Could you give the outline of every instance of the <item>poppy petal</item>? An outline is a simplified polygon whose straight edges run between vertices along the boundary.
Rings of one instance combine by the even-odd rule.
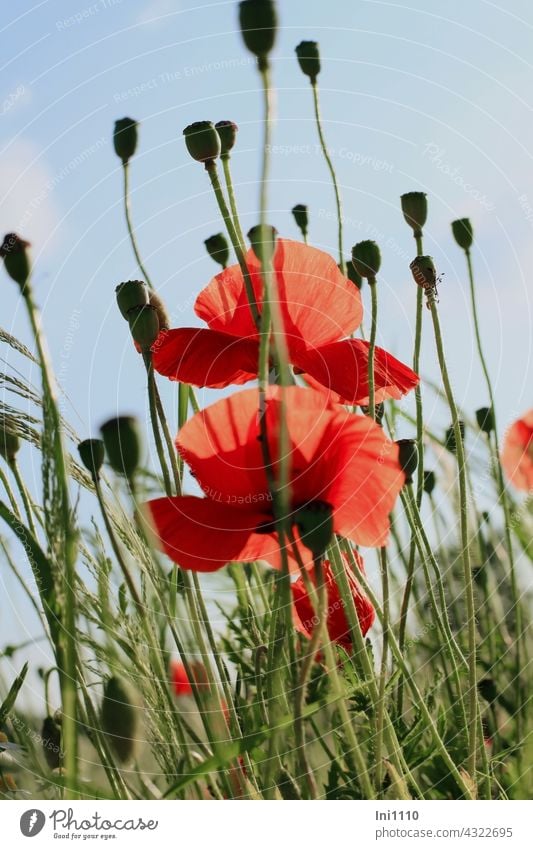
[[[157,372],[171,379],[199,387],[220,388],[233,384],[241,384],[257,378],[258,344],[255,340],[238,339],[228,334],[207,329],[180,328],[167,331],[160,335],[152,350],[154,367]]]
[[[508,478],[517,489],[528,492],[533,490],[533,408],[511,425],[505,436],[501,457],[502,466]]]
[[[333,400],[341,403],[367,405],[369,401],[368,372],[368,359],[369,343],[359,339],[351,339],[333,343],[299,354],[296,365],[305,375],[306,381],[315,388],[319,385],[335,393]],[[392,398],[397,400],[410,391],[419,383],[419,377],[408,367],[382,348],[376,347],[374,361],[375,387],[375,397],[376,403]]]
[[[263,533],[261,529],[271,527],[271,515],[258,509],[254,512],[240,510],[231,505],[210,499],[191,496],[156,499],[147,503],[146,508],[150,523],[160,546],[169,558],[185,569],[201,572],[217,571],[231,561],[246,562],[265,560],[277,569],[282,565],[277,534],[270,531]],[[288,549],[289,565],[295,569],[295,563],[292,553]],[[305,566],[310,562],[307,556]]]

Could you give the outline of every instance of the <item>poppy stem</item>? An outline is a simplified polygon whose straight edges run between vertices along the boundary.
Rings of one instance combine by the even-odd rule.
[[[29,528],[36,539],[37,537],[36,527],[33,518],[33,509],[27,489],[21,476],[17,461],[14,459],[8,463],[8,464],[13,474],[23,504],[27,519]]]
[[[522,651],[524,640],[524,632],[522,622],[522,612],[519,589],[517,579],[511,531],[511,514],[500,458],[500,449],[496,413],[495,398],[490,375],[482,344],[476,297],[474,274],[470,249],[464,249],[467,265],[473,318],[477,349],[488,392],[494,425],[493,434],[495,448],[493,462],[499,499],[503,509],[504,517],[504,532],[509,561],[509,574],[513,607],[516,625],[515,679],[517,684],[518,698],[518,709],[516,715],[517,738],[522,741],[522,730],[525,707],[525,697],[522,676]],[[519,762],[522,755],[522,748],[519,747],[518,756]]]
[[[469,681],[467,695],[469,708],[468,715],[469,749],[467,769],[472,782],[476,781],[477,726],[478,714],[476,631],[473,579],[469,548],[470,542],[468,524],[468,497],[466,481],[466,463],[463,439],[457,409],[445,359],[442,335],[436,303],[434,297],[428,297],[432,319],[438,359],[453,426],[458,467],[460,511],[461,545],[467,619]]]
[[[163,435],[166,445],[174,480],[175,489],[177,495],[181,494],[181,479],[182,475],[179,468],[177,456],[173,441],[171,436],[166,417],[154,374],[152,368],[152,374],[153,388],[155,399],[156,411],[163,431]]]
[[[346,276],[346,267],[343,248],[343,222],[342,203],[335,170],[326,143],[323,130],[319,98],[318,86],[316,78],[312,83],[314,111],[318,134],[321,147],[333,183],[337,213],[338,227],[338,238],[339,266],[342,274]]]
[[[419,508],[422,500],[424,477],[424,444],[423,440],[424,434],[423,407],[420,381],[415,388],[415,399],[416,417],[418,462],[417,467],[417,488],[416,499]],[[424,293],[422,287],[417,286],[415,321],[415,334],[413,354],[413,370],[418,376],[420,373],[420,361],[423,318],[423,297]],[[423,255],[423,237],[421,232],[415,232],[415,236],[417,256]]]
[[[151,352],[143,354],[147,374],[148,384],[148,393],[150,417],[153,435],[160,466],[163,478],[166,495],[171,496],[173,495],[169,472],[165,457],[158,421],[155,384],[153,366]]]
[[[143,263],[138,247],[131,219],[129,191],[129,162],[123,162],[123,188],[124,209],[127,227],[131,245],[133,250],[136,261],[144,280],[150,289],[154,288],[149,275]]]
[[[384,717],[386,702],[387,667],[390,619],[390,607],[387,550],[383,546],[379,551],[379,558],[382,589],[383,611],[384,616],[382,626],[382,650],[380,668],[378,702],[377,708],[375,756],[375,784],[377,793],[380,794],[382,790],[383,772],[382,752]]]
[[[378,298],[377,300],[377,284],[375,278],[368,278],[369,287],[371,294],[371,327],[368,356],[368,374],[369,396],[369,417],[375,420],[376,416],[375,393],[375,353],[377,330]]]
[[[230,207],[234,229],[241,249],[244,255],[246,251],[246,245],[244,235],[240,224],[233,182],[231,174],[230,163],[230,159],[227,155],[222,157],[222,162],[225,181]]]

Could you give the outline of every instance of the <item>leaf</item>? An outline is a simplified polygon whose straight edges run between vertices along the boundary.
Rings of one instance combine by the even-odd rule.
[[[385,759],[384,762],[385,763],[391,784],[387,792],[387,797],[396,800],[411,800],[412,798],[405,780],[398,772],[393,764],[389,761]]]
[[[11,686],[9,691],[4,701],[0,707],[0,726],[3,725],[12,709],[26,676],[28,669],[28,663],[25,663],[19,675],[15,679]]]

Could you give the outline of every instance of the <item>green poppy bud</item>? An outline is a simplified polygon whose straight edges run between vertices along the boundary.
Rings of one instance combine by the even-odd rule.
[[[147,286],[143,281],[137,280],[131,280],[119,283],[115,290],[118,307],[124,319],[129,321],[128,313],[132,308],[141,306],[149,303],[149,294]]]
[[[454,428],[452,424],[446,431],[445,436],[445,446],[450,452],[455,454],[457,451],[457,446]],[[459,423],[459,428],[462,440],[464,440],[465,434],[465,426],[464,421],[460,420]]]
[[[427,470],[429,471],[424,471],[423,486],[424,491],[430,496],[433,491],[436,484],[436,479],[435,472],[431,470]]]
[[[405,221],[413,230],[414,237],[421,237],[423,228],[427,219],[427,195],[422,192],[409,192],[401,196],[401,206]]]
[[[149,302],[151,306],[155,308],[158,317],[160,330],[167,330],[170,326],[170,318],[164,303],[158,294],[153,289],[149,289]]]
[[[109,420],[102,425],[100,429],[109,462],[114,471],[125,476],[131,480],[140,462],[141,454],[141,441],[139,425],[136,418],[129,416],[120,416]]]
[[[469,251],[473,242],[473,230],[471,222],[468,218],[453,221],[451,225],[454,238],[459,247],[466,251]]]
[[[101,722],[109,744],[121,763],[130,761],[135,751],[137,726],[137,710],[130,692],[129,686],[121,678],[114,676],[107,681],[104,687],[104,692],[101,710]]]
[[[17,454],[20,449],[20,440],[18,436],[6,427],[4,423],[0,421],[0,455],[9,463],[14,462]]]
[[[221,145],[221,158],[229,158],[231,151],[235,145],[238,128],[237,124],[229,120],[224,120],[216,123],[215,128],[219,136]]]
[[[405,475],[405,483],[410,485],[413,481],[413,475],[417,468],[418,462],[418,449],[416,444],[416,440],[412,439],[403,439],[395,441],[399,449],[399,463]]]
[[[122,160],[123,164],[127,164],[129,160],[134,154],[136,150],[138,138],[138,123],[132,118],[125,117],[116,121],[114,129],[113,140],[115,151],[118,157]]]
[[[15,233],[9,233],[5,235],[3,242],[0,246],[0,256],[4,261],[5,268],[10,277],[22,287],[26,284],[30,276],[31,270],[31,266],[29,252],[30,243],[21,238]]]
[[[322,557],[333,538],[333,515],[331,506],[324,502],[316,501],[309,503],[295,512],[294,522],[298,529],[301,540],[306,547],[310,549],[314,557]]]
[[[356,272],[363,278],[367,279],[370,284],[375,283],[377,273],[379,272],[381,261],[380,249],[376,242],[369,240],[364,240],[355,245],[352,249],[352,261]]]
[[[209,255],[213,260],[221,265],[224,270],[227,267],[229,259],[229,248],[228,243],[225,237],[221,232],[213,235],[204,241],[204,244]]]
[[[308,209],[306,205],[300,204],[296,204],[292,209],[292,214],[295,220],[296,224],[300,230],[305,241],[308,233]]]
[[[156,307],[149,304],[133,307],[128,313],[128,317],[130,329],[133,338],[143,353],[147,353],[155,342],[160,332],[160,328],[158,314]]]
[[[270,225],[265,225],[263,229],[260,224],[253,227],[248,231],[247,236],[250,241],[252,249],[259,260],[268,261],[272,259],[275,251],[277,235],[277,229]]]
[[[206,167],[214,161],[221,154],[221,139],[214,125],[211,121],[198,121],[186,127],[183,132],[188,152],[195,161],[206,163]]]
[[[99,473],[104,461],[105,455],[104,443],[98,439],[86,439],[78,444],[78,451],[82,462],[84,466],[91,475],[94,481],[98,479]]]
[[[277,30],[277,17],[276,6],[273,0],[244,0],[239,5],[239,18],[242,36],[247,49],[257,57],[260,69],[266,68],[268,64],[268,55],[274,46]]]
[[[418,256],[410,263],[410,267],[414,279],[417,284],[425,289],[433,289],[436,284],[436,269],[432,256]]]
[[[346,275],[351,282],[359,289],[361,289],[363,284],[363,279],[359,273],[357,272],[351,259],[350,258],[346,260]]]
[[[492,407],[484,407],[479,409],[475,412],[477,424],[481,431],[482,431],[488,435],[495,430],[494,413]]]
[[[53,716],[46,716],[43,722],[41,732],[41,737],[43,753],[48,766],[51,770],[57,769],[62,765],[63,757],[63,753],[61,747],[61,726],[58,724]]]
[[[312,85],[314,85],[321,68],[320,63],[319,47],[317,42],[313,41],[302,41],[295,49],[296,54],[301,69],[304,74],[310,78]]]

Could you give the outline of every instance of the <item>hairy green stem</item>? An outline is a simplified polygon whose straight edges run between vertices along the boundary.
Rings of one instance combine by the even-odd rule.
[[[143,263],[138,247],[131,219],[129,193],[129,163],[125,162],[123,165],[123,190],[124,210],[128,232],[131,244],[137,264],[144,280],[150,289],[154,288],[149,275]]]
[[[335,170],[326,144],[322,124],[318,89],[318,85],[315,79],[312,85],[314,110],[319,139],[323,154],[332,179],[334,189],[338,223],[338,241],[339,263],[342,274],[346,274],[346,268],[343,247],[343,222],[342,203]]]

